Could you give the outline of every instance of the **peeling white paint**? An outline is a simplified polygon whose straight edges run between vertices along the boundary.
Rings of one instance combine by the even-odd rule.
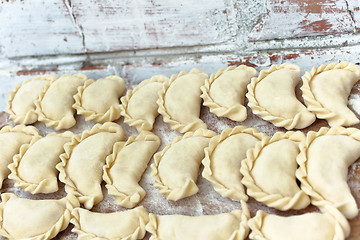
[[[9,57],[17,57],[38,55],[48,55],[72,53],[82,53],[83,49],[80,37],[78,31],[72,23],[65,6],[62,1],[52,1],[39,0],[35,1],[1,1],[0,26],[0,58]]]

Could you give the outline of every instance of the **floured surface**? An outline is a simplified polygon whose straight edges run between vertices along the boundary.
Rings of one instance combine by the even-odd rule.
[[[149,166],[139,184],[146,190],[147,194],[141,203],[150,213],[161,214],[208,215],[227,212],[241,208],[240,203],[222,197],[215,191],[210,183],[200,175],[197,183],[199,187],[199,192],[195,195],[175,202],[166,200],[153,185],[153,180],[150,175],[151,171]],[[208,108],[202,106],[201,115],[201,119],[207,123],[209,129],[219,133],[224,129],[228,127],[233,127],[237,125],[242,125],[255,128],[271,136],[277,131],[286,131],[282,128],[278,128],[267,122],[252,114],[251,110],[247,107],[248,113],[248,117],[244,122],[240,123],[234,122],[225,118],[219,118],[209,112]],[[171,130],[170,126],[162,121],[162,117],[159,115],[154,126],[153,132],[160,137],[162,142],[159,151],[172,142],[173,138],[182,134],[175,131]],[[2,192],[13,192],[22,197],[35,199],[52,198],[58,199],[66,195],[64,191],[64,185],[60,183],[60,190],[54,194],[40,194],[35,196],[14,187],[12,180],[6,180]],[[348,182],[359,206],[360,204],[360,159],[349,168]],[[248,204],[252,217],[258,209],[271,213],[282,215],[300,214],[306,212],[318,210],[311,206],[303,210],[282,212],[265,206],[250,198]],[[103,182],[104,200],[95,206],[91,211],[102,212],[107,212],[122,211],[126,209],[117,205],[114,198],[108,194]],[[358,100],[360,97],[360,82],[353,87],[349,105],[359,117],[359,111]],[[82,116],[76,116],[77,124],[69,130],[77,134],[92,127],[95,123],[91,122],[86,122]],[[353,240],[357,239],[360,234],[360,216],[350,221],[352,228],[351,236],[347,239]],[[76,239],[77,235],[71,232],[72,224],[68,228],[59,234],[55,239]],[[128,126],[121,119],[116,122],[123,127],[127,137],[133,135],[137,135],[136,129]],[[316,131],[323,126],[328,126],[326,122],[322,120],[317,120],[314,124],[302,131],[306,133],[311,130]],[[55,130],[46,127],[43,123],[37,122],[33,125],[38,128],[43,136]],[[9,124],[14,125],[8,119],[8,115],[3,112],[0,115],[0,127]],[[149,239],[150,235],[148,232],[144,239]],[[359,125],[354,126],[359,128]],[[299,90],[297,93],[299,97]]]

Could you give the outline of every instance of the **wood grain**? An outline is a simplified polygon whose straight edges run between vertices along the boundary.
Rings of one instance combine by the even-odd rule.
[[[130,0],[112,1],[98,1],[92,0],[85,4],[80,0],[71,0],[72,9],[78,23],[81,27],[85,37],[85,45],[88,52],[102,52],[126,50],[134,50],[148,48],[164,48],[178,46],[189,46],[214,44],[228,41],[234,33],[232,31],[227,20],[226,7],[223,1],[212,0],[204,1],[195,1],[187,0],[183,1],[171,0],[135,1]]]
[[[345,33],[354,32],[355,29],[354,22],[351,15],[348,10],[348,3],[344,0],[337,1],[335,0],[320,0],[316,1],[308,0],[271,0],[267,2],[267,12],[262,18],[249,35],[250,40],[262,40],[281,39],[323,35]]]
[[[44,0],[36,1],[18,1],[2,1],[0,5],[0,58],[4,57],[8,58],[15,57],[39,55],[70,54],[74,54],[83,52],[83,47],[80,34],[78,30],[70,18],[68,10],[62,1],[48,1]]]

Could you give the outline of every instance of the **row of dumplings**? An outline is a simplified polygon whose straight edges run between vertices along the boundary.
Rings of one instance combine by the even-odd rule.
[[[144,130],[151,130],[157,114],[157,93],[162,87],[163,83],[169,79],[165,76],[159,75],[144,81],[132,90],[127,91],[127,94],[121,98],[122,105],[119,101],[120,96],[124,93],[125,87],[125,82],[122,78],[115,76],[111,76],[95,81],[82,74],[66,74],[59,77],[48,75],[39,76],[25,81],[21,84],[17,85],[14,90],[9,92],[9,97],[7,101],[7,106],[5,110],[13,121],[18,124],[31,124],[37,121],[45,122],[46,126],[52,127],[56,130],[68,129],[75,125],[76,121],[74,117],[75,109],[78,114],[83,115],[86,121],[94,121],[100,123],[110,122],[118,119],[122,115],[126,118],[126,123],[136,127],[139,131]]]
[[[1,183],[7,176],[15,181],[15,185],[33,194],[42,193],[52,193],[58,190],[57,176],[59,171],[59,180],[63,182],[67,193],[72,192],[86,208],[90,209],[103,199],[101,184],[104,179],[109,193],[114,196],[120,206],[131,208],[137,205],[147,194],[138,183],[154,154],[154,161],[151,165],[155,187],[170,200],[175,201],[196,194],[199,190],[196,184],[201,163],[204,164],[203,177],[210,181],[218,193],[236,201],[248,201],[248,195],[270,207],[285,211],[291,209],[303,209],[311,203],[319,207],[318,202],[329,201],[348,218],[355,218],[358,214],[357,204],[346,182],[348,167],[360,157],[360,130],[353,128],[343,128],[339,126],[330,128],[322,128],[317,132],[309,132],[306,137],[301,131],[278,132],[271,138],[255,129],[239,126],[225,130],[219,135],[209,130],[200,129],[175,138],[172,143],[159,152],[155,154],[160,145],[159,137],[148,131],[143,131],[137,136],[132,136],[124,142],[124,133],[120,125],[110,122],[103,124],[97,124],[91,129],[85,131],[81,134],[75,135],[70,132],[52,133],[44,137],[39,136],[35,128],[22,125],[4,127],[0,132],[1,154]],[[300,188],[297,183],[297,178],[302,183]],[[243,184],[247,189],[246,194]]]
[[[211,182],[215,190],[223,196],[236,201],[248,201],[248,195],[270,207],[285,211],[292,209],[303,209],[311,203],[320,208],[326,199],[349,219],[356,217],[359,213],[357,204],[347,184],[348,167],[360,157],[360,130],[353,128],[345,128],[338,126],[330,128],[322,128],[317,132],[310,131],[306,136],[300,131],[277,132],[271,138],[255,129],[238,126],[234,128],[225,129],[219,136],[210,130],[200,129],[175,138],[173,142],[154,156],[154,162],[151,166],[154,185],[170,200],[178,200],[195,194],[199,190],[196,185],[200,164],[204,166],[202,176]],[[302,184],[298,185],[297,180]]]
[[[90,209],[103,199],[101,183],[104,179],[109,193],[114,196],[120,206],[131,208],[143,199],[146,193],[138,184],[152,157],[160,145],[160,138],[148,131],[143,131],[137,136],[131,136],[124,142],[124,133],[120,125],[110,122],[103,124],[97,124],[92,128],[83,132],[82,134],[76,135],[68,131],[63,133],[51,133],[44,137],[39,136],[36,128],[30,126],[18,125],[14,127],[7,126],[0,130],[0,168],[1,183],[7,178],[15,180],[15,186],[33,194],[44,193],[52,193],[58,191],[58,174],[61,182],[65,183],[65,191],[68,193],[72,192],[86,208]]]
[[[226,129],[219,135],[209,130],[200,129],[175,138],[172,143],[154,155],[154,162],[151,166],[154,185],[170,200],[178,200],[196,194],[199,190],[196,183],[198,177],[200,164],[204,165],[203,176],[211,182],[216,190],[223,196],[239,201],[247,201],[248,195],[269,206],[280,210],[301,209],[311,204],[308,195],[313,197],[313,204],[324,199],[331,201],[349,218],[357,216],[358,212],[356,203],[346,183],[348,167],[360,157],[360,134],[358,129],[337,127],[329,128],[322,128],[317,132],[309,132],[306,137],[302,132],[278,132],[271,138],[255,129],[238,126],[232,129]],[[150,160],[160,145],[160,139],[151,132],[143,131],[136,137],[132,136],[127,141],[123,141],[124,135],[122,128],[118,124],[109,122],[102,125],[98,124],[79,135],[75,135],[70,132],[52,133],[44,137],[39,136],[35,127],[20,125],[13,127],[7,126],[0,130],[1,161],[0,170],[1,184],[8,176],[15,181],[15,185],[33,194],[57,192],[58,188],[57,180],[58,170],[60,171],[60,179],[65,185],[66,192],[72,191],[88,209],[102,200],[101,182],[105,180],[109,193],[115,197],[119,205],[131,208],[143,199],[146,193],[138,184]],[[296,179],[302,181],[301,189],[297,186]],[[243,186],[247,186],[247,196]]]
[[[305,208],[310,202],[321,209],[325,209],[327,204],[333,206],[348,218],[354,218],[358,213],[357,205],[346,182],[348,168],[360,155],[360,133],[359,129],[338,127],[328,128],[321,128],[319,132],[309,132],[306,137],[302,132],[278,132],[271,138],[255,129],[238,126],[232,129],[226,129],[219,135],[209,130],[200,129],[175,138],[172,143],[154,155],[154,162],[151,166],[154,185],[170,200],[177,200],[193,195],[199,190],[196,185],[200,164],[204,165],[203,176],[211,182],[216,190],[223,196],[238,201],[247,201],[248,195],[269,206],[280,210],[299,209]],[[53,133],[41,138],[34,127],[21,125],[13,127],[7,126],[0,130],[0,137],[3,168],[1,172],[4,180],[10,170],[9,178],[16,180],[14,185],[32,193],[47,193],[57,191],[57,170],[61,171],[59,179],[66,184],[65,189],[68,194],[74,195],[85,208],[89,209],[102,200],[101,182],[105,180],[109,194],[115,196],[116,202],[123,207],[133,208],[142,200],[146,193],[138,183],[152,156],[157,150],[160,144],[159,138],[151,132],[143,131],[136,137],[131,137],[125,142],[122,128],[118,124],[109,122],[102,125],[98,124],[78,136],[68,132],[60,134]],[[301,188],[296,184],[296,179],[300,180]],[[247,186],[247,196],[243,186]]]
[[[71,231],[77,234],[79,239],[142,239],[147,231],[152,234],[150,240],[170,239],[177,240],[196,240],[200,239],[215,240],[223,239],[244,240],[248,235],[251,228],[250,239],[285,240],[289,239],[298,240],[309,240],[313,239],[324,240],[344,239],[350,234],[350,226],[346,219],[337,209],[328,204],[324,204],[320,212],[314,212],[301,215],[286,217],[269,214],[259,210],[255,217],[251,218],[246,203],[242,200],[242,210],[235,210],[231,212],[214,215],[198,216],[172,215],[161,215],[149,214],[145,208],[141,206],[126,211],[109,213],[97,213],[81,208],[77,198],[72,193],[59,200],[33,200],[21,198],[14,194],[6,193],[1,195],[2,201],[0,205],[0,234],[10,239],[21,239],[42,240],[54,238],[60,232],[67,228],[70,222],[75,226]]]
[[[210,76],[198,69],[194,69],[189,72],[183,71],[168,78],[162,75],[158,75],[142,82],[132,90],[128,90],[125,96],[121,97],[121,105],[119,99],[125,89],[125,82],[121,77],[111,76],[95,81],[82,74],[66,74],[60,77],[46,75],[27,80],[10,92],[6,110],[14,122],[20,124],[30,124],[38,120],[57,130],[67,129],[76,124],[74,116],[75,110],[87,120],[102,123],[115,120],[123,115],[125,123],[135,127],[140,131],[144,130],[151,131],[156,117],[159,113],[163,116],[164,121],[170,124],[172,128],[182,133],[202,128],[207,128],[205,123],[199,118],[202,100],[204,105],[209,107],[210,111],[218,116],[241,122],[247,118],[247,111],[243,101],[246,94],[249,106],[255,114],[279,127],[283,127],[287,129],[302,129],[312,124],[318,118],[327,120],[330,126],[349,126],[359,123],[359,119],[347,106],[349,95],[352,87],[360,78],[360,69],[354,64],[347,62],[342,62],[316,67],[303,75],[301,88],[305,106],[296,98],[295,89],[300,80],[301,69],[297,66],[292,64],[273,65],[267,70],[262,70],[257,77],[257,71],[253,68],[242,65],[237,67],[232,66],[226,69],[221,69]]]

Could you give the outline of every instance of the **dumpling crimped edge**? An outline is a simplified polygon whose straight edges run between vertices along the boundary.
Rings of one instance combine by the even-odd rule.
[[[328,71],[335,69],[345,69],[354,72],[360,79],[360,69],[355,65],[349,62],[344,62],[337,63],[332,63],[328,65],[324,64],[318,67],[314,66],[311,70],[306,72],[302,77],[303,84],[301,88],[303,98],[308,110],[315,114],[317,118],[321,119],[325,119],[327,120],[342,117],[337,114],[333,112],[321,105],[321,103],[317,101],[313,93],[312,94],[311,83],[312,79],[317,75],[323,72]]]
[[[94,83],[95,81],[91,79],[87,79],[89,80],[86,80],[83,86],[78,86],[78,91],[73,97],[75,101],[75,103],[71,106],[76,110],[78,114],[84,116],[86,121],[94,121],[100,123],[110,122],[120,118],[120,111],[121,111],[120,107],[120,103],[115,105],[113,105],[104,113],[98,113],[92,110],[85,109],[82,105],[82,97],[83,93],[87,87]],[[121,77],[117,76],[109,76],[104,79],[112,79],[117,80],[124,83],[124,81]]]
[[[336,240],[345,239],[349,236],[351,228],[349,223],[345,217],[335,208],[329,203],[325,201],[324,201],[320,210],[324,213],[327,213],[334,219],[335,223],[335,227],[334,231],[335,233],[333,239],[328,239],[331,240]],[[268,240],[263,234],[261,231],[262,226],[263,228],[263,224],[264,218],[269,214],[261,210],[258,210],[255,216],[248,221],[248,224],[251,230],[250,236],[249,234],[250,239],[263,240]],[[312,214],[310,213],[304,213],[307,214]],[[288,236],[286,237],[290,237],[292,236]]]
[[[154,134],[150,132],[146,131],[142,131],[138,136],[130,136],[126,142],[118,142],[114,144],[113,151],[106,159],[106,163],[103,168],[103,179],[106,183],[106,187],[108,190],[108,194],[114,196],[118,204],[124,207],[131,208],[135,206],[143,199],[146,194],[145,189],[141,189],[144,191],[134,193],[133,195],[127,195],[123,193],[113,185],[113,181],[110,175],[110,170],[117,158],[117,155],[121,152],[122,148],[123,148],[135,142],[142,141],[152,141],[160,143],[160,138]]]
[[[250,214],[249,210],[245,201],[241,201],[241,205],[242,209],[241,210],[241,214],[240,218],[241,218],[239,225],[239,229],[233,233],[229,239],[236,240],[244,240],[248,235],[250,230],[248,225],[248,221],[250,218]],[[150,240],[162,240],[161,236],[159,236],[158,229],[159,225],[156,214],[150,213],[149,216],[149,222],[146,226],[146,230],[151,234]],[[219,215],[217,214],[215,215],[206,215],[209,216],[214,216]]]
[[[222,131],[220,135],[216,135],[210,139],[209,146],[205,150],[205,157],[202,161],[204,168],[203,173],[202,171],[202,176],[211,182],[215,190],[220,193],[224,197],[228,197],[232,199],[237,201],[242,200],[247,201],[248,197],[245,192],[239,192],[236,190],[230,189],[222,184],[220,180],[215,178],[213,175],[211,167],[212,163],[211,157],[214,152],[219,144],[227,139],[232,136],[239,134],[248,134],[256,138],[260,141],[265,138],[269,138],[267,135],[253,128],[247,128],[243,126],[237,126],[233,128],[228,128]],[[236,194],[241,196],[241,199],[235,199],[230,196],[236,191]],[[240,169],[234,169],[234,171],[240,171]],[[243,160],[242,158],[238,160]]]
[[[98,239],[102,239],[103,240],[108,239],[101,236],[96,236],[95,234],[86,232],[82,229],[81,228],[79,209],[80,208],[76,208],[71,211],[72,217],[70,221],[74,226],[74,227],[71,232],[75,232],[78,235],[77,238],[79,240]],[[126,238],[121,238],[121,240],[133,240],[143,238],[144,234],[146,233],[145,228],[148,222],[146,221],[149,219],[144,219],[143,217],[139,217],[139,226],[131,235],[124,237]],[[146,214],[148,214],[147,210],[142,206],[129,210],[124,210],[126,211],[130,211],[136,209],[146,212]],[[85,211],[90,211],[86,209],[85,209]]]
[[[307,194],[311,197],[312,204],[320,208],[322,207],[322,204],[327,203],[326,199],[313,189],[311,185],[307,179],[308,174],[307,167],[307,151],[309,147],[315,139],[321,136],[330,135],[342,135],[351,137],[355,140],[360,142],[360,130],[355,128],[346,128],[339,126],[329,128],[327,127],[323,127],[317,132],[312,131],[308,132],[307,136],[304,142],[299,145],[300,152],[297,158],[297,162],[299,166],[296,172],[296,176],[301,183],[301,189]]]
[[[289,119],[277,116],[275,116],[266,110],[266,109],[259,105],[255,95],[255,91],[256,85],[269,75],[274,72],[281,69],[286,69],[301,70],[297,65],[289,64],[286,63],[281,65],[272,65],[268,70],[264,70],[260,71],[259,76],[253,78],[248,86],[248,91],[246,95],[248,101],[248,105],[252,110],[254,114],[269,122],[273,123],[276,127],[283,127],[289,130],[294,128],[299,123],[300,119],[300,113],[297,113],[293,119]]]
[[[275,142],[285,139],[289,139],[295,142],[301,143],[305,140],[305,136],[302,132],[298,131],[289,131],[285,133],[281,132],[275,133],[272,138],[265,138],[261,141],[256,144],[254,148],[247,151],[247,158],[241,162],[241,167],[240,171],[244,177],[241,181],[247,189],[247,194],[252,197],[268,206],[284,211],[291,209],[302,209],[310,204],[310,200],[308,196],[305,192],[300,189],[294,196],[290,197],[279,194],[270,194],[261,189],[256,183],[251,173],[255,162],[262,152],[263,148]],[[294,181],[296,181],[296,177],[294,175]]]
[[[247,112],[246,107],[242,105],[240,106],[234,106],[229,108],[220,105],[214,101],[210,94],[210,90],[212,85],[223,73],[234,70],[244,70],[254,72],[256,75],[257,71],[253,68],[245,65],[241,65],[236,67],[235,66],[231,66],[225,69],[220,69],[215,73],[205,80],[205,84],[201,88],[202,92],[201,97],[203,100],[203,105],[209,107],[210,112],[220,117],[226,117],[233,120],[238,121],[244,121],[247,116]],[[237,116],[236,118],[235,120],[235,116]]]
[[[60,155],[61,162],[56,165],[56,168],[59,172],[59,180],[65,184],[65,191],[68,193],[73,193],[80,201],[84,200],[85,206],[89,205],[93,206],[95,199],[91,197],[85,196],[78,191],[75,183],[71,180],[66,172],[66,167],[73,151],[75,147],[85,139],[91,136],[101,132],[111,132],[119,134],[119,138],[123,138],[124,132],[121,126],[115,123],[111,122],[106,123],[93,125],[95,126],[85,131],[81,134],[73,136],[71,142],[65,143],[64,148],[65,152]]]
[[[65,197],[67,201],[65,206],[66,208],[63,214],[57,222],[46,232],[40,235],[27,238],[29,240],[47,240],[53,238],[60,232],[66,229],[67,228],[72,217],[71,213],[73,209],[80,206],[80,204],[77,198],[72,194],[67,194],[67,196]],[[18,196],[12,193],[2,193],[1,196],[2,201],[0,204],[0,235],[7,237],[9,239],[14,239],[3,227],[3,220],[4,222],[3,213],[5,204],[11,199],[14,198],[19,198]]]
[[[162,158],[169,149],[175,144],[183,140],[188,138],[200,136],[210,138],[216,135],[216,133],[210,130],[200,128],[194,132],[188,132],[182,136],[175,137],[171,144],[167,145],[162,151],[155,154],[154,157],[154,163],[150,166],[152,170],[151,175],[154,180],[154,187],[158,188],[161,194],[167,195],[167,199],[176,197],[182,192],[186,189],[192,192],[197,192],[198,188],[195,183],[189,182],[185,183],[182,187],[174,189],[170,188],[163,183],[160,177],[158,168]]]
[[[12,103],[19,89],[28,83],[38,80],[46,80],[50,82],[56,80],[58,77],[51,75],[46,74],[48,75],[42,75],[34,77],[35,78],[28,79],[21,83],[15,86],[15,88],[8,93],[9,95],[7,101],[6,100],[7,105],[5,109],[5,113],[6,111],[9,115],[9,118],[18,124],[30,124],[34,122],[29,122],[29,120],[32,114],[35,114],[38,118],[35,107],[35,103],[34,106],[34,110],[32,110],[28,112],[24,115],[19,115],[15,113],[12,109]]]
[[[165,105],[165,96],[168,89],[173,82],[180,77],[190,73],[201,73],[205,74],[204,72],[200,70],[195,68],[190,71],[191,72],[182,71],[178,74],[176,74],[172,75],[169,81],[165,81],[163,84],[163,89],[159,91],[159,98],[157,102],[158,106],[159,106],[158,111],[163,117],[164,122],[169,123],[172,129],[176,130],[182,133],[188,132],[190,131],[194,131],[201,128],[206,129],[206,125],[199,117],[199,121],[193,122],[189,124],[185,124],[181,123],[175,119],[174,120],[167,111]]]
[[[127,109],[128,109],[129,102],[132,96],[140,89],[146,85],[156,82],[161,83],[165,83],[163,82],[169,81],[169,78],[163,75],[156,75],[151,78],[143,81],[136,86],[136,87],[131,90],[127,91],[125,96],[121,97],[121,114],[124,118],[124,122],[130,126],[134,127],[139,131],[145,130],[147,131],[151,131],[152,127],[149,123],[142,119],[136,119],[130,116]]]
[[[39,136],[35,136],[31,141],[30,143],[22,145],[18,154],[16,154],[13,158],[13,162],[7,167],[9,168],[11,172],[9,176],[8,177],[9,179],[13,179],[15,182],[15,186],[24,189],[24,191],[29,192],[32,194],[35,194],[42,193],[43,187],[46,183],[45,179],[39,183],[31,183],[24,180],[19,176],[17,171],[21,161],[25,154],[28,150],[32,146],[38,141],[44,137]],[[47,135],[48,136],[58,136],[65,137],[71,139],[74,135],[71,131],[67,131],[63,133],[59,133],[53,132]],[[60,162],[60,157],[59,160]]]
[[[66,120],[65,118],[58,120],[51,119],[46,116],[45,115],[43,111],[41,106],[41,102],[43,99],[47,91],[53,83],[59,79],[64,76],[74,76],[87,81],[88,77],[87,76],[81,73],[76,73],[78,74],[65,74],[60,77],[55,79],[55,80],[45,84],[43,91],[41,91],[38,99],[34,102],[36,107],[35,111],[38,116],[38,120],[45,123],[46,126],[52,127],[56,130],[64,129],[64,125]]]

